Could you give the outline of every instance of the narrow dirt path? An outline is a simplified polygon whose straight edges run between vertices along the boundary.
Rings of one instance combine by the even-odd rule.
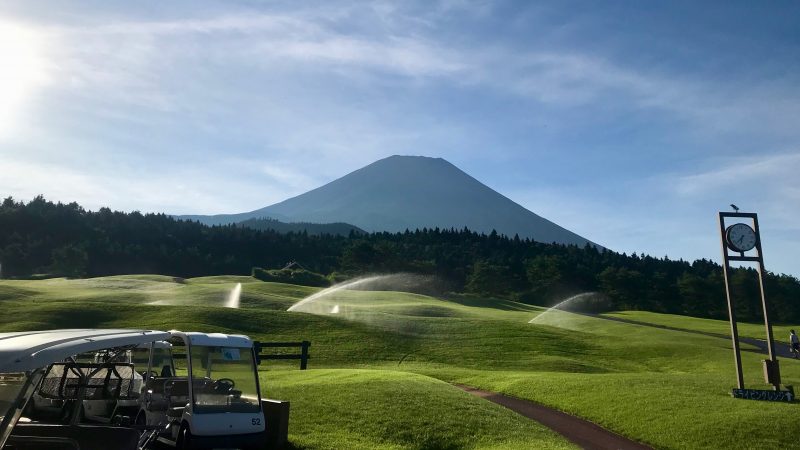
[[[530,401],[456,384],[455,386],[469,393],[503,406],[540,423],[560,434],[572,442],[587,450],[652,450],[651,447],[628,439],[605,429],[593,423]]]

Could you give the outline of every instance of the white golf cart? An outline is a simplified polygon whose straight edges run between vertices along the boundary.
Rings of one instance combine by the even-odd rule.
[[[288,427],[288,402],[261,400],[256,369],[257,358],[252,341],[247,336],[143,330],[55,330],[35,332],[0,333],[0,450],[148,450],[164,444],[179,448],[222,448],[261,449],[282,446]],[[59,413],[54,415],[43,414],[29,406],[34,395],[52,400]],[[103,405],[104,417],[120,418],[112,423],[88,424],[88,405]],[[131,418],[118,413],[121,404],[126,409],[130,400],[136,400],[136,424],[128,425]],[[269,435],[265,430],[265,410],[272,421]],[[92,361],[81,361],[76,355],[95,355]],[[142,352],[147,351],[146,364]]]
[[[140,399],[141,408],[136,420],[137,426],[154,427],[151,439],[180,449],[193,448],[227,448],[262,449],[266,447],[265,422],[258,381],[257,360],[252,341],[246,336],[209,333],[171,331],[170,347],[152,348],[145,383],[145,390]]]
[[[97,352],[106,349],[122,352],[143,344],[166,339],[170,336],[168,332],[145,330],[55,330],[50,331],[10,333],[0,333],[0,448],[18,450],[68,449],[87,450],[107,450],[111,448],[126,450],[138,450],[140,434],[137,430],[127,427],[107,425],[89,425],[80,423],[84,400],[135,398],[133,382],[133,364],[106,362],[99,363],[75,361],[74,355]],[[50,418],[22,417],[27,405],[36,392],[46,397],[56,400],[63,413],[55,421]]]

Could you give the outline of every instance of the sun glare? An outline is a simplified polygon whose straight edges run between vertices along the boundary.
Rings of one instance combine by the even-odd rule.
[[[45,81],[44,59],[42,54],[43,46],[41,36],[29,29],[15,24],[0,22],[0,137],[7,135],[12,132],[22,112],[35,89]]]

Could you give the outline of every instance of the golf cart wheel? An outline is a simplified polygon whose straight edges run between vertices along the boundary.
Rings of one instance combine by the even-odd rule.
[[[193,441],[191,432],[187,423],[181,424],[176,445],[177,450],[187,450],[194,449]]]

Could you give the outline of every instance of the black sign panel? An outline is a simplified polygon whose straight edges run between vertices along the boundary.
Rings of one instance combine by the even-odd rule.
[[[779,401],[792,402],[794,398],[794,393],[790,391],[761,390],[749,389],[732,389],[732,397],[745,399],[771,401]]]

